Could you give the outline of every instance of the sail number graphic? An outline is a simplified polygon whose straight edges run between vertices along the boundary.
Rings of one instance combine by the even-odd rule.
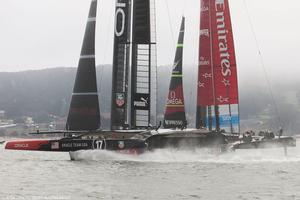
[[[94,142],[94,148],[99,149],[104,149],[102,148],[103,146],[103,141],[101,140],[97,140],[95,141]]]
[[[125,3],[118,3],[117,1],[116,5],[117,9],[116,8],[115,19],[115,33],[117,37],[119,37],[123,35],[125,28],[125,20],[126,16],[123,8],[127,7]],[[120,30],[117,29],[119,28],[118,25],[119,25],[118,22],[118,17],[120,17],[121,21],[121,25]]]

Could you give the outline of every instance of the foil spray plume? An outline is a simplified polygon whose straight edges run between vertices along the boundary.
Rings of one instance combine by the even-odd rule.
[[[129,155],[108,151],[99,151],[95,150],[81,151],[76,152],[75,156],[75,160],[84,161],[84,160],[93,161],[100,161],[107,160],[114,161],[145,162],[168,163],[226,163],[230,164],[231,163],[249,164],[258,163],[273,162],[277,163],[284,162],[300,162],[300,147],[295,147],[291,148],[288,148],[288,152],[287,156],[285,156],[283,148],[260,149],[244,150],[238,150],[234,152],[220,153],[217,149],[209,148],[200,148],[191,150],[185,149],[161,149],[153,151],[150,151],[140,155]],[[296,142],[300,142],[299,138]]]

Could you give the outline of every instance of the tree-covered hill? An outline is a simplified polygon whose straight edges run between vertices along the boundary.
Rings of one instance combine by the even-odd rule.
[[[68,109],[76,72],[76,68],[56,68],[18,72],[0,72],[0,110],[6,111],[6,116],[13,119],[17,122],[21,122],[24,116],[32,116],[36,122],[47,122],[50,120],[49,116],[52,115],[63,117],[67,115]],[[295,83],[284,83],[285,85],[276,86],[274,92],[275,102],[271,99],[268,91],[260,84],[250,85],[246,83],[242,82],[239,87],[240,95],[240,111],[242,120],[253,120],[259,121],[265,117],[269,126],[278,126],[278,115],[285,126],[292,130],[298,130],[298,126],[300,121],[299,112],[300,114],[299,104],[300,90]],[[105,115],[105,119],[109,116],[111,100],[111,65],[97,66],[97,75],[101,114]],[[187,71],[184,76],[184,82],[186,110],[191,120],[194,120],[196,95],[196,75],[191,72]],[[169,84],[171,70],[170,67],[162,66],[158,69],[158,101],[157,103],[160,117],[164,111],[165,100]]]

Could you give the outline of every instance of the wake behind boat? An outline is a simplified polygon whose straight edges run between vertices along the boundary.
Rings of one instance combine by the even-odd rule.
[[[158,89],[157,82],[155,16],[155,0],[141,0],[128,1],[117,0],[116,4],[112,80],[111,123],[111,130],[101,130],[99,100],[95,64],[95,33],[97,6],[97,0],[92,0],[89,13],[74,85],[65,131],[51,132],[65,135],[60,139],[11,141],[6,143],[5,149],[69,152],[72,159],[72,153],[81,150],[106,150],[124,153],[137,154],[162,148],[200,148],[204,147],[215,148],[225,151],[233,144],[228,144],[239,140],[239,118],[236,62],[235,60],[233,40],[228,1],[213,1],[203,0],[200,11],[201,15],[198,74],[197,93],[197,112],[196,119],[197,129],[186,129],[187,123],[184,105],[182,64],[185,21],[184,16],[182,19],[170,84],[163,124],[166,129],[152,128],[157,126],[156,94]],[[234,143],[234,149],[256,146],[262,146],[267,141],[250,141],[250,144]],[[284,142],[288,139],[273,140],[267,140],[279,145],[286,144],[293,146],[294,142]],[[221,131],[224,126],[228,132]]]

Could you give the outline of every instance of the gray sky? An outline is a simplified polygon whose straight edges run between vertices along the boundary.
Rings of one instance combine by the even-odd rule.
[[[0,0],[0,71],[15,71],[63,66],[77,66],[90,0]],[[285,77],[292,76],[296,79],[300,66],[299,51],[300,43],[300,20],[300,0],[230,0],[230,5],[239,75],[240,79],[251,79],[249,73],[260,74],[261,68],[254,37],[252,33],[244,2],[247,4],[249,13],[267,70],[273,78],[283,74]],[[198,49],[199,15],[200,0],[157,0],[157,23],[158,45],[158,65],[172,64],[174,55],[181,15],[185,14],[187,23],[186,28],[184,62],[188,67],[184,70],[195,70],[198,57]],[[96,48],[97,64],[112,63],[113,20],[114,6],[114,0],[99,0],[98,8]],[[171,22],[171,29],[168,20],[166,1],[170,10]]]

